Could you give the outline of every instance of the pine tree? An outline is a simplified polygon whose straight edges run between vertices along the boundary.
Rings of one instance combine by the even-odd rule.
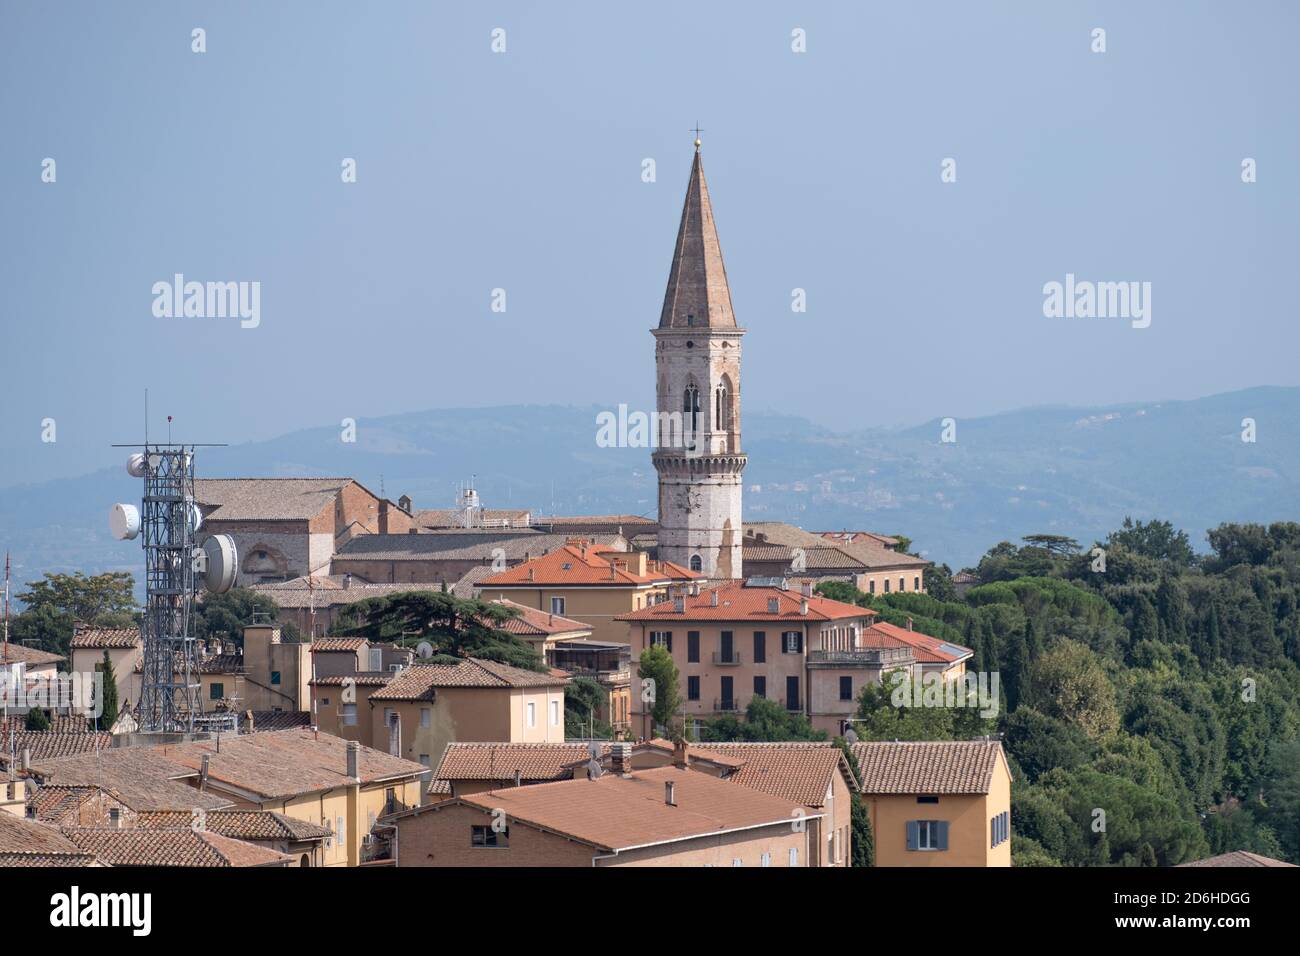
[[[37,707],[32,707],[27,714],[25,726],[27,731],[37,732],[50,730],[51,726],[50,722],[44,711]]]

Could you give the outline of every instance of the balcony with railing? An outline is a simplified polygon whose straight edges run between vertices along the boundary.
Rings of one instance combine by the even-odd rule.
[[[807,663],[811,666],[851,666],[894,667],[911,665],[915,661],[911,647],[888,647],[886,648],[862,648],[847,650],[809,650]]]
[[[712,663],[721,666],[734,666],[742,663],[740,654],[733,650],[729,652],[725,651],[716,651],[712,653]]]
[[[732,713],[739,712],[740,708],[738,702],[734,698],[730,699],[715,699],[713,710],[718,713]]]

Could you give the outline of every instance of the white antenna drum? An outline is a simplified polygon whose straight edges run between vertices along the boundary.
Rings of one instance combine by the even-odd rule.
[[[146,457],[143,453],[134,453],[129,456],[127,464],[127,471],[132,477],[141,478],[145,477],[148,472],[148,463]]]
[[[131,504],[117,503],[110,508],[109,523],[111,532],[117,540],[131,540],[138,536],[141,526],[141,518],[138,508]]]
[[[203,548],[206,559],[206,570],[204,576],[204,585],[211,592],[220,594],[229,591],[233,585],[238,573],[238,554],[233,538],[225,534],[211,535],[204,541]]]

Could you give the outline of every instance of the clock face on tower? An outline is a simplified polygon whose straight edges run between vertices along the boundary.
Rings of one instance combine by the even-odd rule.
[[[683,509],[688,513],[696,511],[699,507],[701,499],[700,492],[694,488],[687,488],[678,493],[678,502]]]

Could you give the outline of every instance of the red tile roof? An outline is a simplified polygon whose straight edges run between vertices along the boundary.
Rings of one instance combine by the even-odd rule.
[[[518,616],[497,625],[500,629],[524,638],[545,638],[560,635],[590,635],[592,628],[586,623],[516,603],[507,599],[499,598],[489,603],[498,604],[519,612]]]
[[[535,672],[488,660],[469,658],[454,665],[417,663],[396,673],[381,690],[370,695],[370,701],[397,700],[433,700],[435,688],[510,688],[564,686],[568,680],[549,673]]]
[[[52,664],[65,659],[62,655],[53,654],[43,650],[9,642],[0,642],[0,664],[7,665],[13,663],[21,663],[35,666]]]
[[[1227,853],[1203,859],[1180,864],[1179,867],[1293,867],[1297,865],[1246,851],[1233,851]]]
[[[755,742],[751,743],[708,743],[693,745],[706,754],[726,755],[740,762],[739,768],[726,779],[810,807],[822,807],[836,773],[843,774],[851,790],[857,785],[843,752],[832,742]]]
[[[647,562],[647,575],[640,575],[618,565],[617,558],[631,558],[630,554],[600,545],[584,546],[569,544],[543,556],[527,561],[483,580],[480,584],[481,589],[503,586],[604,586],[617,585],[639,587],[697,578],[697,574],[670,562]]]
[[[323,840],[331,836],[333,831],[325,827],[272,811],[252,810],[210,810],[202,817],[204,830],[221,836],[248,841],[290,841]],[[178,829],[191,827],[192,812],[178,811],[151,811],[138,814],[136,826],[143,829]]]
[[[894,625],[884,621],[876,621],[859,636],[862,646],[869,648],[907,646],[913,649],[913,654],[917,662],[951,664],[971,657],[974,653],[972,649],[945,641],[923,633]]]
[[[705,773],[670,767],[636,771],[632,775],[605,774],[595,779],[582,779],[476,793],[428,808],[430,813],[454,803],[464,803],[488,811],[503,810],[509,820],[531,824],[578,840],[606,852],[717,835],[731,831],[768,825],[788,827],[802,808],[791,801],[724,781]],[[665,783],[674,783],[675,806],[665,802]]]
[[[470,780],[504,782],[513,780],[516,772],[524,782],[552,781],[572,778],[572,765],[588,758],[589,751],[585,744],[453,742],[448,744],[433,775],[436,781]]]
[[[354,652],[368,645],[368,641],[364,638],[326,637],[317,639],[311,642],[311,653]]]
[[[273,850],[210,832],[193,830],[187,827],[174,829],[63,828],[65,836],[84,851],[112,866],[230,867],[285,866],[293,863],[293,858]]]
[[[618,616],[616,620],[654,622],[710,620],[727,621],[825,621],[875,617],[876,611],[832,600],[816,594],[806,599],[800,592],[771,587],[750,587],[741,582],[732,582],[714,588],[702,589],[700,595],[683,597],[684,611],[676,612],[674,600],[666,600],[641,610]],[[775,613],[768,608],[772,598],[779,602]],[[802,602],[808,602],[808,614],[801,614]],[[717,605],[713,606],[711,594],[718,594]]]
[[[139,628],[110,628],[86,627],[75,632],[70,644],[71,649],[131,649],[141,645]]]
[[[902,742],[858,742],[851,749],[861,772],[860,790],[868,794],[965,794],[988,793],[998,761],[1005,762],[1000,743],[994,739],[968,741]]]

